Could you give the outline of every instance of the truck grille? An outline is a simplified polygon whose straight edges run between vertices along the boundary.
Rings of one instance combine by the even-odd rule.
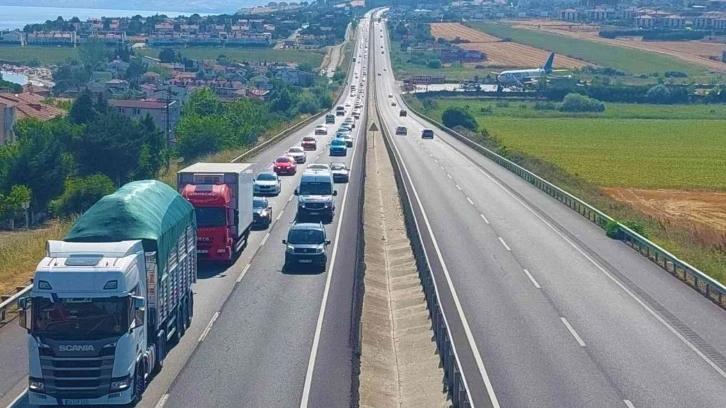
[[[45,393],[52,397],[63,399],[89,399],[98,398],[109,393],[114,361],[115,348],[108,347],[97,357],[55,357],[50,349],[45,349],[40,357],[43,379],[45,383]]]
[[[324,203],[306,203],[305,206],[305,208],[313,210],[319,209],[323,209],[324,207]]]
[[[294,251],[296,253],[315,253],[315,249],[313,248],[295,248]]]

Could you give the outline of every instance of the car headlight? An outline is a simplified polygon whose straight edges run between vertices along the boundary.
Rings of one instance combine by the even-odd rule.
[[[259,214],[260,217],[267,217],[268,213],[267,211],[261,211]]]
[[[324,250],[324,244],[319,245],[316,249],[316,253],[322,253]]]
[[[112,379],[110,387],[110,392],[113,392],[122,391],[130,387],[132,381],[131,377],[127,375],[128,376],[126,376],[122,378]]]

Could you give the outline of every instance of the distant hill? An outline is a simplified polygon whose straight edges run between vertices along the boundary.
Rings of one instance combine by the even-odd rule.
[[[243,0],[187,0],[183,1],[165,0],[127,0],[120,2],[116,0],[0,0],[0,6],[19,6],[42,7],[75,8],[129,10],[151,10],[208,13],[234,13],[241,7],[251,7],[268,3],[267,1]]]

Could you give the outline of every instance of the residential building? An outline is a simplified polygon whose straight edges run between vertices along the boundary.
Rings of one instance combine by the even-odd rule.
[[[559,17],[561,20],[570,21],[576,21],[578,18],[578,11],[573,9],[564,9],[566,10],[561,10],[559,13]]]
[[[636,9],[631,7],[621,11],[621,18],[622,20],[627,22],[631,22],[637,17],[638,13]]]
[[[34,32],[26,34],[26,44],[29,45],[56,46],[75,46],[79,40],[75,31],[50,31],[48,32]]]
[[[110,106],[114,108],[120,113],[135,120],[141,120],[148,114],[152,117],[157,127],[163,131],[168,132],[167,138],[170,143],[173,143],[175,139],[174,134],[175,127],[180,117],[181,112],[180,105],[177,101],[173,100],[168,102],[164,100],[116,100],[112,99],[108,101]]]
[[[599,8],[595,8],[597,9],[590,10],[587,12],[588,20],[591,21],[605,21],[607,18],[607,13],[605,9]]]
[[[12,102],[0,100],[0,145],[9,143],[15,140],[14,130],[14,126],[16,118],[16,104],[12,103]]]
[[[726,17],[722,17],[713,20],[713,29],[716,30],[723,31],[721,30],[726,30]]]
[[[675,29],[681,29],[685,28],[685,18],[677,15],[671,15],[662,19],[661,22],[662,27],[666,28]]]
[[[642,16],[636,17],[635,22],[636,26],[642,28],[653,28],[655,24],[654,25],[654,21],[655,19],[651,16],[649,15],[646,15]]]
[[[17,30],[9,32],[0,33],[0,44],[7,45],[25,45],[25,36],[23,32]]]

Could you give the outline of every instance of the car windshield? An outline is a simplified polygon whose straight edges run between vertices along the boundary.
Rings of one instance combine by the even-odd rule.
[[[323,164],[315,164],[308,166],[308,169],[313,169],[311,170],[318,169],[327,170],[328,168],[328,166]]]
[[[290,148],[288,152],[291,153],[301,153],[304,151],[300,148],[294,147],[292,148]]]
[[[309,245],[320,244],[324,243],[324,235],[323,231],[314,229],[296,229],[292,228],[288,235],[288,243],[295,245]]]
[[[304,141],[308,142],[313,141],[315,141],[315,138],[311,137],[304,137],[303,140]]]
[[[276,160],[276,163],[282,164],[287,163],[289,163],[290,160],[287,158],[281,157]]]
[[[263,209],[268,207],[268,203],[266,199],[262,198],[257,198],[257,197],[253,199],[253,208],[259,209]]]
[[[302,182],[299,187],[299,195],[305,196],[310,195],[332,195],[332,186],[330,182]]]
[[[346,144],[345,140],[339,138],[335,138],[331,143],[331,145],[335,146],[344,145]]]
[[[271,173],[260,173],[256,178],[256,180],[261,181],[274,181],[277,179],[276,178],[275,174]]]
[[[130,318],[130,297],[94,298],[61,298],[54,301],[49,298],[35,296],[32,300],[33,308],[32,330],[35,334],[52,335],[69,338],[94,338],[112,336],[119,336],[127,331]]]
[[[208,227],[227,226],[225,209],[220,207],[196,207],[195,210],[197,223],[197,227]]]
[[[332,163],[330,166],[332,170],[343,170],[345,169],[345,165],[341,163]]]

